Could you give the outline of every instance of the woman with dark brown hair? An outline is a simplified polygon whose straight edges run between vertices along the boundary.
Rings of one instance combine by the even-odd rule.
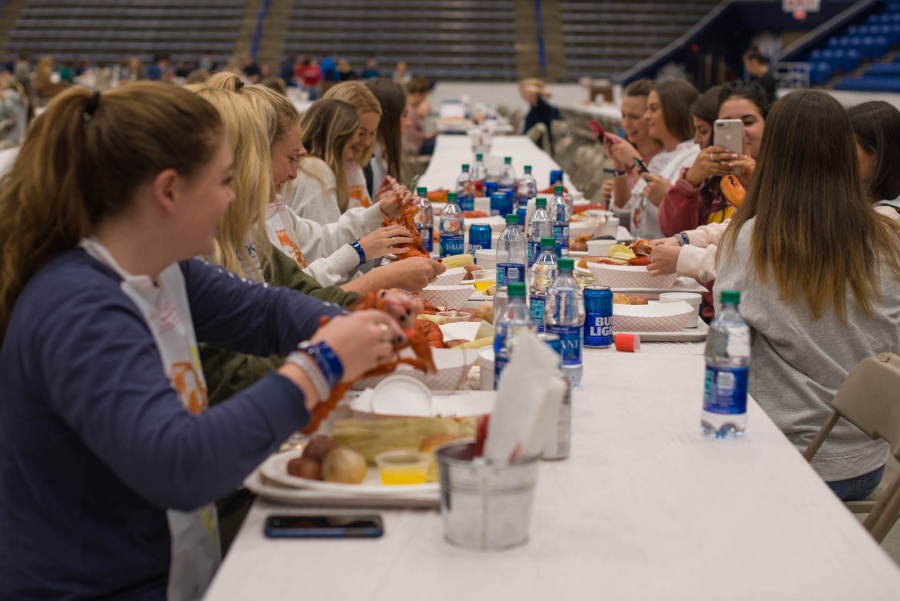
[[[894,219],[900,219],[900,149],[900,110],[885,101],[871,101],[850,107],[848,111],[853,129],[856,137],[860,174],[867,192],[877,211]]]
[[[720,242],[715,297],[723,290],[741,290],[741,313],[752,329],[751,368],[748,390],[799,451],[804,451],[831,412],[830,402],[851,369],[862,359],[884,352],[900,353],[900,224],[871,210],[871,202],[860,181],[855,138],[847,112],[829,93],[807,90],[790,93],[774,104],[768,116],[753,177],[744,200]],[[885,441],[874,441],[847,422],[838,423],[811,464],[842,500],[857,500],[869,494],[880,481],[888,451]]]
[[[629,192],[626,187],[617,185],[614,192],[614,205],[616,211],[629,211],[631,215],[631,232],[634,236],[649,239],[661,237],[657,216],[658,207],[664,198],[666,190],[678,177],[683,167],[691,166],[701,148],[693,142],[694,131],[689,108],[699,94],[691,84],[685,81],[671,81],[660,84],[648,94],[647,110],[644,116],[651,137],[660,141],[664,150],[653,158],[648,165],[649,173],[645,173]],[[618,160],[620,153],[617,146],[626,143],[620,139],[612,141],[609,154]],[[625,181],[626,174],[623,170],[617,177]]]
[[[402,86],[386,78],[374,78],[366,80],[365,85],[379,101],[382,111],[382,117],[379,123],[374,152],[366,170],[367,185],[371,197],[375,198],[377,190],[382,187],[385,178],[389,177],[388,183],[395,184],[400,177],[403,137],[403,129],[410,121],[408,114],[406,90]]]

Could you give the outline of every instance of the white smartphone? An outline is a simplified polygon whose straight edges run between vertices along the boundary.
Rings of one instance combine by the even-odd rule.
[[[728,151],[739,155],[743,153],[743,124],[741,120],[737,119],[719,119],[714,122],[714,130],[713,145],[725,147]]]

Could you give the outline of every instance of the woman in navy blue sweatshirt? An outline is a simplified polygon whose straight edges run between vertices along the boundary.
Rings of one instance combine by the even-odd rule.
[[[403,331],[390,315],[372,310],[336,318],[317,332],[320,316],[339,316],[341,309],[294,292],[249,282],[190,257],[213,253],[217,222],[234,198],[229,186],[231,153],[216,109],[195,95],[170,85],[137,82],[100,95],[76,88],[63,93],[35,122],[9,174],[0,182],[0,339],[0,599],[53,598],[166,599],[200,598],[217,564],[217,530],[210,502],[230,492],[292,433],[308,424],[310,410],[341,380],[355,377],[386,359]],[[195,349],[201,341],[248,353],[289,355],[287,364],[228,401],[206,410],[205,384]],[[185,531],[196,535],[186,544]]]

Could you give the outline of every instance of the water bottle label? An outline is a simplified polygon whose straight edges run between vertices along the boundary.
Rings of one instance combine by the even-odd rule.
[[[518,282],[523,282],[525,270],[523,264],[513,263],[499,263],[497,266],[497,286],[508,286],[509,283]]]
[[[429,252],[433,252],[433,227],[427,227],[417,223],[417,230],[421,240],[423,247]]]
[[[495,355],[495,360],[494,387],[495,391],[499,386],[499,382],[501,374],[504,369],[510,360],[506,357],[502,357],[498,355]]]
[[[530,295],[530,309],[533,316],[538,325],[538,331],[539,333],[544,331],[544,316],[545,298],[540,296]]]
[[[442,234],[440,237],[442,256],[450,256],[464,254],[465,250],[464,236],[460,235],[454,235]]]
[[[474,210],[474,196],[461,196],[461,194],[458,198],[458,205],[462,211],[469,211]]]
[[[557,224],[553,226],[553,237],[557,240],[556,249],[556,254],[560,258],[562,249],[568,250],[569,242],[569,228],[568,224]]]
[[[746,414],[748,367],[731,368],[727,367],[718,367],[707,365],[705,374],[704,397],[704,410],[711,413],[731,415]]]
[[[567,366],[580,365],[582,353],[582,340],[583,326],[559,325],[547,326],[547,331],[558,334],[560,338],[562,365]]]
[[[535,260],[540,252],[541,247],[540,242],[530,241],[527,246],[527,263],[530,268],[533,265]]]

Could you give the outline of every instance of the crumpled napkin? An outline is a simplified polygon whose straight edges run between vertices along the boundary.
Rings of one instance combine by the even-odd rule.
[[[540,456],[546,439],[552,429],[557,427],[559,410],[565,393],[566,386],[559,369],[559,355],[529,331],[517,335],[517,342],[510,360],[501,375],[494,409],[492,413],[484,449],[484,456],[489,462],[500,464],[512,463],[519,459],[528,459]]]

